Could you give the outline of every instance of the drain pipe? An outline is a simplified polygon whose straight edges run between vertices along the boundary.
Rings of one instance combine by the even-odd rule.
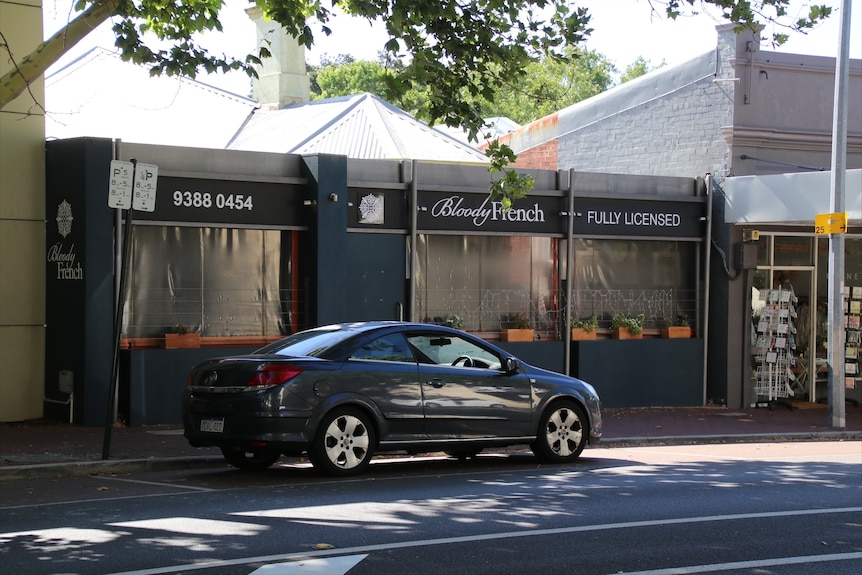
[[[709,317],[710,305],[710,278],[711,256],[713,208],[713,199],[712,195],[713,187],[713,178],[711,174],[706,174],[707,218],[707,225],[705,243],[705,262],[703,315],[702,319],[703,341],[703,378],[702,405],[706,405],[707,397],[708,361]]]

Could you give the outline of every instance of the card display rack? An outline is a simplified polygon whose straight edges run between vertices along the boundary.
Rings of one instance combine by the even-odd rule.
[[[760,297],[762,304],[761,313],[756,326],[756,338],[754,348],[756,361],[755,388],[758,403],[767,402],[770,406],[777,401],[795,395],[790,384],[794,376],[791,370],[794,360],[794,352],[796,348],[795,307],[797,299],[792,289],[781,289],[761,290]]]
[[[862,384],[862,372],[860,372],[860,359],[862,359],[862,313],[862,286],[844,286],[845,345],[845,366],[845,389],[855,389]]]

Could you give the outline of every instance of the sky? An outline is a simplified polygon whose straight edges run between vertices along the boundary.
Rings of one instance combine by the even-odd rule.
[[[651,14],[648,0],[578,0],[576,5],[588,8],[592,15],[591,26],[594,30],[585,43],[586,48],[597,51],[610,59],[620,72],[641,56],[654,67],[664,62],[671,65],[711,50],[717,45],[715,27],[722,22],[706,14],[671,21]],[[338,14],[330,24],[332,35],[315,34],[315,46],[306,52],[306,61],[315,65],[323,55],[349,54],[360,60],[374,60],[387,39],[382,26],[371,26],[367,21]],[[255,50],[255,28],[244,12],[249,0],[227,0],[220,16],[224,31],[208,35],[201,41],[211,52],[241,57]],[[764,50],[801,54],[834,57],[838,55],[841,18],[836,10],[827,22],[805,35],[794,33],[786,44],[776,49],[766,45]],[[45,37],[49,36],[67,21],[72,0],[44,0],[43,5]],[[114,41],[109,22],[86,37],[61,61],[60,65],[96,46],[114,50]],[[235,73],[227,76],[201,75],[197,80],[243,95],[249,92],[249,80],[243,73]],[[862,59],[862,0],[852,0],[851,17],[850,58]],[[792,0],[790,14],[804,13],[809,1]],[[839,8],[844,4],[841,0],[815,0]],[[771,31],[767,28],[763,34],[771,38]]]

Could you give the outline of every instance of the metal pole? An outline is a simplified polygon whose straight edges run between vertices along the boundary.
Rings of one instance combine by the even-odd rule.
[[[565,374],[571,376],[571,330],[572,306],[573,300],[572,295],[573,283],[574,249],[573,225],[574,219],[574,181],[575,173],[574,169],[569,169],[568,196],[567,227],[566,233],[567,241],[566,266],[566,307],[563,331],[564,335],[563,340],[565,344],[564,350]]]
[[[409,277],[408,292],[409,300],[407,308],[409,321],[416,321],[416,292],[417,249],[418,235],[417,231],[418,225],[418,211],[420,207],[418,204],[418,160],[413,160],[411,164],[410,185],[409,191],[410,219],[410,243]]]
[[[709,315],[710,309],[711,256],[713,204],[713,178],[712,174],[707,174],[705,185],[707,204],[704,263],[703,307],[699,310],[701,314],[698,327],[701,331],[703,342],[702,352],[703,356],[702,404],[706,405],[707,398],[708,370]]]
[[[125,229],[123,236],[123,253],[122,266],[120,272],[120,284],[116,303],[114,333],[114,345],[111,378],[109,382],[109,391],[106,412],[105,426],[103,439],[102,460],[109,459],[111,432],[114,421],[114,405],[117,394],[119,371],[119,351],[128,272],[131,253],[131,239],[133,212],[131,206],[127,211]],[[136,160],[131,158],[131,163],[136,167]]]
[[[844,260],[845,233],[830,234],[828,290],[829,301],[828,356],[829,376],[828,413],[831,427],[846,428],[845,404],[844,331],[843,292],[845,267]],[[842,21],[839,36],[839,54],[836,60],[833,123],[833,140],[831,170],[831,199],[832,213],[842,213],[845,209],[845,189],[848,103],[847,98],[849,70],[849,50],[851,15],[851,0],[843,0],[841,12]]]

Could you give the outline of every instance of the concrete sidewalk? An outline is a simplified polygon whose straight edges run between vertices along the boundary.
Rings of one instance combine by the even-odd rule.
[[[61,476],[225,465],[218,448],[192,448],[183,436],[181,426],[114,427],[110,432],[109,459],[101,459],[106,436],[104,428],[86,427],[54,421],[39,420],[19,423],[0,423],[0,480],[33,477]],[[717,407],[604,409],[602,447],[672,444],[830,440],[862,440],[862,408],[848,404],[846,408],[846,428],[832,428],[824,404],[793,403],[793,409],[780,405],[772,409],[762,408],[737,410]]]

